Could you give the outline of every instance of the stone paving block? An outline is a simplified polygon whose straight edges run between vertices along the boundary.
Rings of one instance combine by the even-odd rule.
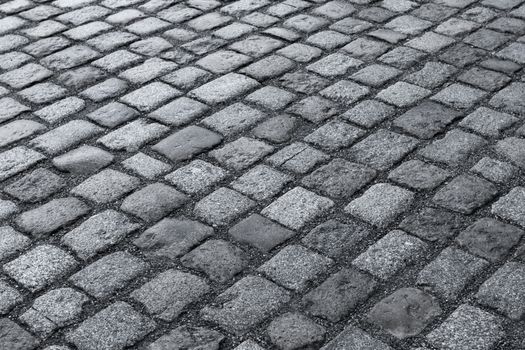
[[[398,82],[379,92],[377,96],[380,100],[393,104],[399,107],[405,107],[413,104],[421,100],[427,96],[431,93],[431,91],[408,83],[402,82]]]
[[[487,350],[491,348],[503,338],[505,334],[502,325],[502,319],[478,308],[466,304],[462,304],[436,329],[428,334],[426,337],[430,344],[438,347],[456,350],[465,350],[469,349],[483,350]]]
[[[84,268],[70,277],[69,281],[89,294],[98,299],[107,298],[113,295],[146,270],[148,266],[145,262],[127,252],[119,251],[105,256]]]
[[[268,119],[262,122],[252,130],[254,135],[259,138],[269,141],[273,143],[282,143],[287,141],[291,138],[292,134],[297,125],[297,118],[290,116],[286,114],[282,114]]]
[[[418,153],[424,157],[430,160],[446,164],[450,166],[457,166],[462,164],[469,159],[469,157],[479,149],[487,144],[486,140],[474,134],[464,132],[458,129],[453,129],[446,134],[443,138],[435,140],[427,146],[419,150]]]
[[[20,293],[14,288],[10,286],[4,281],[0,281],[0,314],[6,314],[13,308],[18,304],[19,304],[23,301],[23,297],[21,293]]]
[[[68,172],[74,174],[92,174],[112,163],[115,157],[110,153],[99,148],[90,146],[84,145],[70,151],[62,155],[55,157],[52,162],[55,167],[64,172]]]
[[[430,190],[438,186],[451,176],[450,172],[433,165],[417,160],[409,160],[390,172],[388,176],[388,179],[416,190]]]
[[[280,86],[285,88],[290,89],[296,92],[307,94],[311,94],[318,91],[323,88],[329,85],[329,80],[318,76],[314,74],[301,71],[290,73],[285,74],[277,80]]]
[[[511,79],[507,75],[476,67],[469,70],[458,77],[459,80],[482,89],[490,91],[495,91],[500,89],[506,85]]]
[[[225,166],[237,170],[242,170],[252,165],[273,151],[274,147],[267,144],[261,141],[246,137],[240,137],[240,138],[227,144],[223,147],[209,152],[209,155],[216,159],[220,163]]]
[[[304,174],[313,169],[316,165],[329,159],[329,156],[324,153],[301,142],[295,142],[277,152],[273,155],[267,158],[268,163],[274,166],[282,168],[289,171],[295,172],[300,174]]]
[[[253,168],[230,184],[232,188],[258,201],[272,197],[281,191],[285,185],[291,181],[292,177],[265,165],[258,165]]]
[[[404,268],[411,264],[419,258],[424,255],[427,248],[427,244],[417,238],[410,236],[399,230],[395,230],[390,232],[370,247],[353,261],[352,264],[361,269],[368,272],[377,277],[384,280],[388,279]]]
[[[157,152],[165,156],[175,162],[182,161],[193,158],[194,156],[207,150],[208,149],[213,147],[221,142],[222,138],[219,134],[197,126],[192,125],[178,131],[169,136],[153,146],[152,149]]]
[[[125,125],[114,131],[113,131],[98,139],[97,142],[105,146],[109,149],[118,151],[123,150],[128,152],[135,151],[145,144],[159,138],[169,130],[169,128],[160,124],[150,122],[144,119],[137,119]]]
[[[511,164],[487,157],[484,157],[473,167],[470,170],[479,174],[488,180],[497,183],[505,183],[511,179],[516,173],[519,170]]]
[[[253,214],[241,221],[229,230],[229,234],[239,242],[246,243],[257,248],[263,252],[267,252],[271,250],[276,246],[282,243],[296,234],[292,231],[287,229],[257,214]]]
[[[440,209],[429,207],[425,207],[417,213],[408,216],[401,222],[399,228],[428,241],[444,241],[458,232],[462,226],[462,217],[458,214]]]
[[[44,168],[37,168],[37,169],[19,179],[9,185],[4,187],[4,191],[14,197],[24,202],[37,202],[46,198],[62,189],[64,185],[62,177]]]
[[[164,321],[171,321],[175,319],[191,304],[199,301],[201,297],[209,291],[209,286],[203,279],[192,274],[179,271],[174,269],[170,269],[161,273],[135,291],[131,292],[131,297],[138,302],[144,305],[148,313]],[[157,291],[162,291],[161,295]]]
[[[44,65],[50,68],[59,70],[68,69],[81,65],[87,62],[99,57],[101,55],[94,50],[86,46],[82,45],[75,45],[53,54],[48,56],[41,60]]]
[[[118,300],[81,323],[77,328],[67,334],[66,338],[81,350],[100,350],[123,349],[136,343],[149,333],[155,329],[156,324],[148,318],[136,311],[133,307],[126,303]]]
[[[128,169],[139,175],[148,179],[152,179],[163,174],[167,172],[171,169],[171,166],[157,159],[151,157],[143,153],[140,152],[122,162],[123,166]]]
[[[354,68],[359,66],[363,63],[360,59],[348,56],[340,53],[334,53],[319,60],[305,67],[309,70],[328,78],[338,76],[344,75],[349,69]],[[343,47],[347,50],[349,45]]]
[[[206,126],[220,133],[225,136],[229,136],[238,133],[262,120],[266,118],[266,114],[256,109],[241,103],[235,103],[204,119],[202,123]]]
[[[133,243],[143,251],[146,255],[154,257],[165,257],[174,259],[185,254],[202,241],[213,234],[214,230],[210,227],[199,222],[190,220],[183,218],[165,218],[142,233]]]
[[[286,109],[286,112],[290,113],[295,114],[311,122],[318,123],[334,116],[339,113],[339,109],[337,104],[325,98],[317,96],[311,96],[304,99],[293,104],[293,105]],[[327,93],[331,93],[330,89]]]
[[[89,207],[84,203],[76,198],[72,197],[66,197],[52,200],[38,207],[29,210],[19,215],[16,220],[16,224],[25,232],[27,232],[36,237],[45,236],[62,227],[77,220],[81,216],[85,214],[89,211]]]
[[[127,82],[121,79],[114,78],[110,78],[100,83],[86,89],[81,93],[82,97],[88,98],[96,102],[101,102],[108,99],[117,97],[123,93],[129,88]]]
[[[5,97],[0,99],[0,123],[13,118],[18,115],[22,113],[30,110],[30,108],[9,97]]]
[[[134,91],[122,97],[120,100],[143,112],[148,112],[158,107],[168,100],[181,94],[181,92],[167,84],[159,82],[153,82]]]
[[[345,268],[335,273],[317,287],[305,295],[302,300],[307,312],[313,315],[327,319],[333,322],[337,322],[348,314],[352,310],[367,299],[377,286],[377,283],[370,277],[352,268]]]
[[[256,80],[236,73],[229,73],[199,87],[191,91],[189,95],[190,97],[194,97],[212,105],[228,101],[257,87],[259,84]]]
[[[429,89],[437,87],[441,85],[453,74],[458,70],[455,67],[451,65],[438,62],[427,62],[422,69],[408,75],[405,79],[407,82]]]
[[[326,345],[321,348],[321,350],[393,350],[390,346],[375,338],[360,329],[353,326],[349,325]]]
[[[202,309],[200,313],[203,319],[217,324],[222,328],[229,330],[236,334],[243,334],[250,328],[260,323],[272,313],[277,310],[290,299],[289,293],[282,288],[263,278],[254,276],[248,276],[237,282],[216,298],[217,306],[207,306]]]
[[[482,304],[495,309],[504,314],[512,320],[520,320],[525,313],[525,309],[521,301],[525,297],[524,293],[525,273],[525,265],[514,262],[509,262],[495,272],[480,288],[476,296],[477,300]]]
[[[420,271],[416,282],[418,286],[446,300],[455,300],[466,286],[479,274],[488,268],[489,264],[486,260],[482,259],[456,248],[448,247],[441,252],[438,256]]]
[[[19,211],[18,207],[14,202],[6,200],[1,200],[0,198],[0,219],[3,220],[8,218],[15,214]]]
[[[194,207],[194,211],[197,216],[202,218],[207,222],[214,225],[224,225],[229,223],[239,216],[245,213],[255,206],[255,202],[235,191],[224,187],[221,187],[198,202]]]
[[[512,137],[508,137],[504,139],[499,141],[498,141],[494,147],[495,151],[499,154],[506,158],[516,165],[521,168],[525,168],[525,154],[522,150],[522,147],[525,143],[522,138]]]
[[[349,162],[343,159],[338,158],[333,160],[329,163],[319,168],[307,176],[303,178],[302,183],[305,186],[319,191],[328,197],[339,198],[348,198],[361,189],[375,178],[377,172],[371,168],[355,163]]]
[[[475,176],[469,175],[461,175],[450,181],[450,182],[437,192],[432,201],[442,207],[464,214],[470,214],[474,211],[488,202],[497,195],[498,191],[495,185],[485,180]]]
[[[207,190],[215,184],[225,178],[227,174],[223,169],[201,160],[195,160],[187,165],[182,167],[167,175],[164,178],[181,190],[187,193],[194,194]]]
[[[321,95],[331,100],[336,102],[345,104],[350,105],[359,100],[365,96],[370,92],[369,88],[351,81],[346,80],[342,80],[320,91]]]
[[[332,151],[347,147],[356,142],[358,138],[359,138],[365,134],[363,130],[352,125],[338,121],[330,121],[317,129],[306,137],[304,139],[305,141],[313,144],[319,147]]]
[[[67,97],[50,105],[40,109],[33,114],[37,115],[40,118],[50,123],[55,123],[61,121],[66,118],[74,114],[79,112],[84,109],[86,104],[84,100],[76,97]]]
[[[321,343],[323,340],[326,332],[325,328],[302,314],[289,312],[279,317],[272,321],[268,327],[267,332],[273,344],[275,344],[279,349],[288,350],[314,346]]]
[[[514,222],[518,224],[523,227],[525,227],[525,221],[523,218],[523,214],[525,213],[525,209],[522,205],[522,201],[525,197],[525,188],[521,187],[515,187],[509,192],[503,196],[496,202],[492,206],[492,213],[497,215],[503,218]]]
[[[246,97],[246,100],[250,102],[255,103],[266,108],[274,110],[280,110],[286,106],[295,99],[295,95],[287,91],[276,87],[270,86],[266,86],[252,93]]]
[[[414,193],[399,187],[384,183],[380,183],[372,186],[360,197],[349,203],[345,210],[347,212],[369,223],[379,227],[385,227],[388,225],[409,208],[414,198]]]
[[[0,229],[0,260],[4,260],[25,249],[30,243],[30,239],[9,226],[2,226]]]
[[[175,349],[196,349],[201,348],[214,349],[218,349],[225,338],[220,332],[202,327],[188,326],[184,325],[176,328],[174,330],[158,339],[149,345],[146,349],[151,350],[161,350],[173,348],[174,344],[178,347]]]
[[[166,124],[177,126],[186,124],[206,113],[210,109],[206,105],[195,100],[184,97],[180,97],[150,113],[149,117]]]
[[[299,245],[290,245],[282,249],[282,250],[264,264],[257,269],[262,272],[275,282],[289,289],[297,291],[304,290],[309,284],[313,280],[319,275],[325,272],[332,265],[333,261],[329,258],[323,256]]]
[[[229,280],[242,271],[247,266],[247,260],[243,250],[223,240],[209,240],[182,257],[181,261],[184,266],[203,272],[213,281],[223,283]]]
[[[470,114],[459,123],[459,126],[466,128],[488,137],[497,137],[501,135],[505,129],[509,128],[518,121],[518,119],[506,113],[502,113],[494,110],[483,107],[480,107]]]
[[[456,238],[456,242],[472,253],[482,257],[492,262],[497,262],[503,260],[509,254],[510,250],[518,244],[524,232],[516,226],[510,225],[491,218],[481,218],[471,225]]]
[[[278,222],[283,225],[296,230],[301,228],[306,224],[329,210],[335,204],[330,199],[320,196],[301,187],[295,187],[280,197],[261,211],[261,214],[269,218]]]
[[[367,320],[399,339],[403,339],[409,337],[414,336],[420,333],[437,317],[442,313],[442,311],[436,298],[416,288],[401,288],[380,301],[371,309],[367,315]]]
[[[72,250],[82,259],[86,260],[108,249],[123,239],[129,234],[138,229],[140,225],[132,222],[127,216],[112,209],[108,209],[100,213],[92,216],[62,237],[61,242]]]
[[[17,69],[6,72],[0,75],[0,82],[8,85],[13,88],[18,89],[24,88],[36,82],[39,82],[47,78],[52,75],[51,71],[40,65],[33,63],[29,63]]]
[[[27,324],[32,331],[43,336],[47,336],[56,330],[74,323],[79,317],[83,311],[84,306],[88,303],[89,298],[82,293],[70,288],[59,288],[51,291],[35,299],[31,307],[20,316],[20,320]]]
[[[47,82],[34,85],[23,90],[18,93],[21,97],[32,103],[37,104],[43,104],[51,102],[63,97],[66,95],[67,90],[57,85],[52,83]]]
[[[72,189],[71,193],[93,201],[97,203],[108,203],[118,199],[130,192],[139,185],[140,181],[139,179],[112,169],[106,169],[92,176],[77,186]]]
[[[345,119],[361,126],[368,128],[370,128],[389,117],[394,113],[394,108],[381,102],[374,100],[366,100],[361,102],[341,115]]]
[[[89,85],[91,85],[101,80],[106,77],[106,74],[101,70],[97,68],[89,66],[85,66],[71,70],[68,70],[59,75],[57,79],[61,84],[66,86],[70,88],[80,89],[81,88],[85,88]]]
[[[36,349],[39,344],[39,340],[32,335],[14,322],[7,318],[2,318],[0,321],[0,329],[2,330],[0,334],[0,346],[5,349],[22,350],[31,350]],[[0,27],[3,25],[0,21]],[[8,17],[4,19],[8,19]]]
[[[4,265],[4,269],[7,274],[22,285],[31,291],[35,292],[40,290],[55,281],[63,277],[77,266],[77,263],[73,257],[64,251],[52,245],[45,244],[37,246],[14,260]]]
[[[30,141],[31,145],[38,149],[53,155],[60,153],[67,149],[80,143],[83,141],[101,133],[103,129],[87,121],[76,119],[78,120],[73,120],[35,138]]]

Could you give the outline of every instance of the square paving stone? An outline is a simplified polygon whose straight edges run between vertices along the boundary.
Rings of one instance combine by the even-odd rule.
[[[38,168],[29,174],[3,188],[5,192],[25,202],[36,202],[46,198],[55,193],[64,187],[63,179],[54,173],[44,168]]]
[[[266,120],[261,123],[252,130],[254,136],[258,138],[263,139],[269,141],[273,143],[282,143],[287,141],[291,139],[292,134],[296,127],[298,123],[297,118],[290,116],[286,114],[281,114]]]
[[[374,179],[377,174],[375,170],[359,164],[350,162],[343,159],[338,158],[333,160],[329,163],[319,168],[307,176],[303,178],[302,183],[304,186],[318,190],[325,195],[336,198],[348,198],[358,191]]]
[[[52,69],[60,70],[69,69],[83,64],[94,59],[99,57],[100,55],[98,52],[86,46],[80,45],[75,45],[53,54],[48,56],[41,60],[44,65]]]
[[[300,93],[307,94],[311,94],[320,90],[328,85],[329,85],[329,80],[318,76],[314,74],[301,71],[290,73],[285,74],[277,80],[280,86]]]
[[[274,147],[267,144],[261,141],[246,137],[240,137],[240,138],[227,144],[222,148],[209,152],[209,155],[215,158],[220,163],[235,170],[241,170],[250,166],[273,151]]]
[[[215,232],[212,228],[199,222],[186,219],[182,217],[180,218],[166,218],[162,220],[142,233],[138,238],[133,241],[133,244],[139,248],[146,255],[150,257],[162,257],[174,259],[185,254],[202,241],[212,235]]]
[[[233,135],[255,124],[266,117],[266,114],[256,109],[241,103],[235,103],[204,119],[202,123],[206,126],[220,133],[225,136]]]
[[[261,211],[261,214],[290,228],[297,230],[301,228],[308,222],[313,220],[329,210],[335,204],[330,199],[320,196],[301,187],[297,187],[287,192]]]
[[[425,207],[417,213],[411,215],[407,217],[401,222],[399,227],[403,230],[424,239],[432,242],[437,241],[444,241],[457,233],[461,229],[463,221],[463,217],[455,213],[440,209],[429,207]]]
[[[237,73],[229,73],[220,77],[193,90],[189,93],[189,97],[193,97],[203,101],[204,102],[213,105],[226,102],[255,88],[260,85],[256,80]]]
[[[479,89],[472,88],[468,86],[461,84],[455,83],[448,86],[433,96],[432,95],[432,100],[437,101],[454,108],[469,108],[481,100],[486,94],[485,92]]]
[[[196,62],[196,66],[197,65],[207,70],[217,74],[225,74],[238,68],[245,65],[253,60],[251,57],[242,54],[227,50],[220,50],[213,53],[207,55],[201,59]]]
[[[25,287],[33,292],[38,291],[55,281],[64,276],[76,267],[77,263],[73,257],[64,251],[52,245],[45,244],[37,246],[16,259],[4,265],[4,269],[8,275]]]
[[[284,57],[276,55],[272,55],[261,59],[238,71],[247,75],[259,81],[261,81],[277,77],[292,69],[294,66],[294,61]]]
[[[525,146],[525,142],[522,138],[512,137],[508,137],[504,139],[499,141],[498,141],[494,148],[497,153],[503,156],[519,167],[521,168],[525,168],[525,153],[523,150],[523,146]]]
[[[34,63],[30,63],[19,68],[14,70],[10,70],[0,75],[0,81],[6,84],[15,89],[20,89],[28,86],[36,82],[42,81],[52,75],[52,72],[40,65]]]
[[[252,276],[248,276],[237,282],[216,298],[216,306],[206,306],[200,311],[201,316],[204,320],[218,324],[220,327],[239,335],[244,333],[254,326],[258,324],[289,301],[290,297],[288,292],[282,288],[260,277]]]
[[[39,340],[33,336],[28,332],[14,322],[7,318],[1,318],[0,321],[0,347],[4,349],[21,350],[31,350],[36,349],[39,344]]]
[[[359,100],[363,97],[367,95],[370,91],[368,87],[358,84],[348,80],[342,80],[320,91],[319,94],[333,101],[344,104],[350,105]]]
[[[367,333],[351,325],[349,325],[333,339],[331,341],[321,348],[321,350],[394,350],[392,348],[381,341],[373,337]]]
[[[491,91],[495,91],[500,89],[506,85],[512,79],[506,75],[497,72],[475,67],[477,68],[473,68],[459,76],[458,79],[463,82],[480,88],[486,90]]]
[[[476,132],[484,136],[491,137],[497,137],[501,135],[504,130],[509,128],[519,120],[519,119],[512,116],[506,113],[499,112],[485,107],[480,107],[461,121],[458,125]]]
[[[359,138],[365,134],[363,130],[352,125],[339,121],[330,121],[321,127],[320,127],[304,138],[304,141],[325,149],[333,151],[350,146],[352,144]]]
[[[150,113],[149,117],[169,125],[179,126],[186,124],[199,117],[210,109],[209,107],[202,103],[186,97],[180,97]]]
[[[231,187],[236,190],[258,201],[272,197],[281,191],[284,186],[292,180],[292,177],[286,174],[280,172],[266,165],[257,165],[231,183]]]
[[[456,238],[456,242],[472,253],[482,257],[492,262],[497,262],[503,260],[509,254],[510,250],[517,245],[524,233],[522,230],[515,226],[490,218],[481,218],[471,225]]]
[[[368,272],[377,277],[384,280],[388,279],[404,268],[423,256],[428,246],[427,244],[417,238],[410,236],[399,230],[395,230],[390,232],[370,247],[353,261],[352,264],[361,269]]]
[[[3,220],[8,218],[19,211],[19,209],[17,205],[13,202],[8,200],[1,200],[0,198],[0,220]]]
[[[380,86],[395,77],[402,73],[401,71],[395,68],[386,65],[374,64],[366,67],[358,71],[351,76],[352,79],[367,85],[376,86]]]
[[[84,97],[96,102],[101,102],[108,99],[113,98],[125,92],[128,88],[128,84],[123,80],[115,78],[110,78],[98,84],[88,88],[83,91],[80,96]]]
[[[305,306],[305,309],[309,314],[327,319],[333,322],[337,322],[363,302],[367,300],[378,284],[371,277],[352,268],[345,268],[331,276],[320,285],[308,293],[303,297],[302,302]]]
[[[389,173],[388,179],[416,190],[430,190],[438,186],[451,176],[450,172],[433,165],[417,160],[410,160],[403,163],[398,167]]]
[[[193,158],[193,157],[218,144],[222,141],[222,137],[216,133],[200,127],[192,125],[178,131],[157,143],[151,148],[156,152],[160,153],[175,162],[178,162]]]
[[[214,225],[224,225],[229,223],[238,217],[244,214],[255,206],[255,202],[235,191],[227,188],[221,187],[201,200],[195,205],[194,210],[195,214],[203,219],[207,222]]]
[[[510,192],[503,196],[496,202],[492,206],[492,213],[498,215],[498,216],[516,223],[525,228],[525,207],[522,202],[525,200],[525,187],[514,187]]]
[[[5,282],[0,280],[0,314],[6,314],[16,306],[22,302],[24,298],[23,298],[22,294],[12,287]]]
[[[399,339],[415,336],[422,332],[432,321],[442,313],[442,311],[436,298],[416,288],[401,288],[378,302],[368,313],[367,320]]]
[[[438,256],[421,270],[417,278],[416,284],[422,288],[429,291],[446,300],[455,300],[464,289],[479,274],[489,267],[489,263],[483,259],[467,253],[462,250],[451,247],[447,247]]]
[[[265,86],[258,90],[257,90],[246,97],[246,100],[272,110],[279,110],[283,108],[288,105],[291,101],[295,99],[295,94],[279,88],[272,86]]]
[[[284,248],[268,261],[258,268],[258,271],[262,272],[275,282],[289,289],[296,290],[304,290],[316,277],[325,272],[333,263],[332,259],[323,256],[299,245],[291,245]]]
[[[30,327],[32,331],[44,337],[49,335],[56,330],[72,324],[77,320],[83,311],[84,306],[88,303],[89,298],[82,293],[71,288],[59,288],[50,291],[43,295],[35,299],[31,307],[18,318]]]
[[[328,160],[329,156],[324,153],[301,142],[296,142],[283,148],[271,156],[266,160],[272,165],[290,171],[302,174],[306,173],[314,168],[317,164]]]
[[[314,123],[318,123],[324,120],[332,117],[339,113],[339,108],[337,104],[325,98],[318,96],[309,96],[297,102],[285,110],[288,113],[294,114],[309,121]]]
[[[106,169],[92,176],[71,190],[71,193],[93,201],[97,203],[108,203],[117,200],[134,189],[139,185],[140,181],[139,179],[112,169]]]
[[[133,345],[155,329],[156,325],[155,323],[135,310],[128,304],[121,301],[117,301],[101,311],[81,323],[77,328],[66,335],[66,338],[81,350],[120,350]]]
[[[161,124],[152,122],[146,119],[137,119],[105,135],[97,140],[98,143],[103,145],[109,149],[115,151],[123,151],[130,152],[135,151],[145,144],[151,141],[159,138],[169,130],[169,128]]]
[[[399,107],[403,107],[414,104],[416,102],[423,99],[431,93],[431,91],[408,83],[402,82],[398,82],[379,92],[377,96],[380,100],[393,104]]]
[[[215,184],[219,182],[226,177],[227,173],[221,168],[201,160],[197,159],[186,165],[165,176],[165,179],[174,185],[179,189],[187,193],[193,194],[205,191],[211,188]]]
[[[11,122],[7,124],[0,126],[0,147],[4,147],[11,144],[21,140],[29,137],[39,132],[46,130],[45,126],[37,122],[29,120],[22,119],[18,119]]]
[[[350,159],[374,168],[378,170],[385,170],[393,165],[414,149],[418,143],[417,139],[383,129],[380,129],[367,137],[350,148],[348,155]]]
[[[120,208],[124,211],[139,217],[144,220],[150,222],[159,220],[173,211],[183,206],[188,201],[188,197],[180,192],[171,187],[161,183],[153,183],[135,192],[124,199]]]
[[[229,46],[229,48],[242,53],[249,56],[256,57],[260,57],[273,51],[284,46],[283,42],[277,39],[266,36],[256,35],[252,35],[245,39],[240,41],[238,41]]]
[[[61,242],[71,249],[82,259],[86,260],[116,244],[132,232],[138,229],[140,225],[132,222],[127,216],[112,209],[108,209],[98,214],[94,215],[72,230],[62,237]]]
[[[172,349],[176,349],[172,346],[177,346],[177,349],[196,349],[200,348],[205,349],[218,349],[225,338],[222,334],[214,330],[208,329],[203,327],[183,325],[162,336],[152,343],[145,349],[149,350]]]
[[[437,347],[445,349],[458,350],[489,350],[502,339],[505,335],[502,325],[502,319],[478,308],[466,304],[462,304],[437,328],[426,336],[428,342]]]
[[[372,186],[360,197],[353,200],[345,209],[345,211],[367,222],[376,226],[383,227],[387,226],[410,207],[414,197],[414,193],[399,187],[384,183],[380,183]]]
[[[174,269],[170,269],[161,273],[138,289],[132,292],[130,296],[132,298],[145,306],[147,312],[164,321],[173,321],[191,304],[201,299],[201,297],[209,291],[209,286],[203,279],[192,274],[179,271]]]
[[[144,177],[148,179],[153,179],[167,172],[171,169],[171,166],[157,159],[151,157],[143,153],[140,152],[126,159],[121,163],[126,169],[130,170],[136,174],[140,176]]]
[[[488,280],[483,283],[476,295],[476,299],[482,304],[489,307],[497,310],[504,314],[511,319],[517,321],[521,319],[525,313],[525,306],[522,302],[525,297],[525,265],[517,262],[509,262],[496,271]]]
[[[179,96],[181,92],[167,84],[159,82],[153,82],[134,91],[122,97],[120,100],[143,112],[151,111],[170,99],[174,97]]]
[[[54,199],[42,205],[27,211],[19,215],[15,222],[24,232],[28,232],[33,236],[38,237],[45,236],[62,227],[77,220],[81,216],[85,214],[89,211],[89,207],[84,203],[76,198],[72,197]]]
[[[385,24],[385,28],[391,29],[398,32],[409,35],[415,35],[420,33],[424,30],[432,26],[432,23],[428,21],[420,19],[416,17],[408,15],[403,15],[396,18]]]
[[[446,134],[443,138],[436,140],[422,149],[417,153],[430,160],[443,163],[452,166],[458,166],[464,164],[474,153],[487,144],[486,140],[474,134],[464,132],[458,129],[453,129]]]
[[[490,181],[503,184],[507,182],[517,173],[518,169],[509,163],[500,161],[489,157],[484,157],[473,167],[469,170],[479,174]]]
[[[293,43],[277,51],[277,53],[295,61],[303,63],[307,63],[318,57],[322,54],[322,50],[318,48],[300,43]]]
[[[494,95],[490,101],[490,105],[498,109],[501,109],[505,111],[522,115],[525,114],[525,83],[513,82],[508,86]]]
[[[5,97],[0,99],[0,105],[1,109],[0,116],[0,121],[2,122],[10,119],[26,111],[30,110],[30,108],[9,97]]]
[[[360,66],[364,62],[359,59],[348,56],[341,53],[334,53],[323,58],[307,66],[306,69],[310,71],[314,72],[324,77],[331,78],[344,75],[352,68]],[[350,44],[344,47],[347,49]]]
[[[107,127],[112,128],[118,125],[134,118],[140,114],[136,110],[118,102],[111,102],[102,107],[95,110],[87,115],[88,118],[101,125]]]
[[[430,101],[425,101],[410,109],[399,117],[394,120],[394,125],[415,136],[422,139],[429,139],[445,129],[447,125],[460,116],[460,113],[452,109]]]
[[[85,101],[77,97],[67,97],[63,99],[58,101],[35,112],[38,117],[50,123],[55,123],[63,120],[84,109],[86,104]]]
[[[469,175],[460,175],[449,182],[446,186],[439,190],[433,198],[432,201],[438,205],[457,212],[465,214],[470,214],[487,203],[497,195],[498,191],[495,185],[485,180],[475,176]]]
[[[457,70],[454,66],[442,63],[436,62],[428,62],[419,70],[406,76],[404,80],[408,82],[425,88],[430,89],[437,87],[443,84],[448,78],[454,74]]]
[[[272,321],[268,327],[267,332],[273,344],[274,344],[280,349],[295,349],[314,346],[321,343],[327,330],[322,326],[300,313],[291,312],[280,316]]]
[[[26,248],[30,244],[31,240],[29,238],[15,230],[9,226],[2,226],[0,229],[0,260],[4,260],[9,257],[12,256]]]
[[[99,299],[106,298],[110,296],[126,286],[130,282],[147,269],[148,265],[143,261],[127,252],[119,251],[105,256],[89,265],[73,275],[69,279],[71,283],[85,291],[89,294]]]
[[[181,259],[181,263],[185,266],[205,273],[213,281],[221,283],[225,283],[243,270],[247,264],[246,256],[243,250],[233,245],[226,241],[214,239],[216,240],[209,240],[185,255]]]
[[[260,215],[256,214],[252,214],[247,218],[239,222],[228,231],[231,236],[238,241],[255,247],[263,252],[268,252],[278,245],[282,243],[295,235],[296,233]]]
[[[4,180],[12,176],[29,168],[46,157],[40,153],[28,148],[24,146],[17,146],[0,154],[0,180]]]
[[[92,174],[112,163],[115,157],[110,153],[99,148],[87,145],[83,145],[68,152],[62,155],[55,157],[52,162],[55,167],[63,172],[73,174],[77,174],[85,175]]]
[[[370,128],[394,114],[394,108],[388,105],[378,101],[374,100],[366,100],[357,104],[357,105],[341,115],[343,118],[361,126],[368,128]]]

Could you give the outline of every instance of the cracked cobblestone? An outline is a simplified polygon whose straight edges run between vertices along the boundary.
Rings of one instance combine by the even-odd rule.
[[[525,166],[525,0],[0,0],[0,270],[0,348],[19,350],[228,349],[419,350],[524,350],[525,189],[522,179]]]

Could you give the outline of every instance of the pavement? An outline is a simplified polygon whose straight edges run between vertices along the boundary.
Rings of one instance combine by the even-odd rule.
[[[525,350],[525,180],[525,0],[237,0],[3,0],[0,11],[0,350],[232,349],[415,350]]]

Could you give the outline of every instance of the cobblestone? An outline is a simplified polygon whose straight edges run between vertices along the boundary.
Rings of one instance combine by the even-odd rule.
[[[186,349],[461,350],[524,349],[522,294],[525,227],[521,170],[525,168],[524,86],[525,10],[524,0],[227,0],[4,0],[0,5],[0,265],[0,349],[87,350]]]

